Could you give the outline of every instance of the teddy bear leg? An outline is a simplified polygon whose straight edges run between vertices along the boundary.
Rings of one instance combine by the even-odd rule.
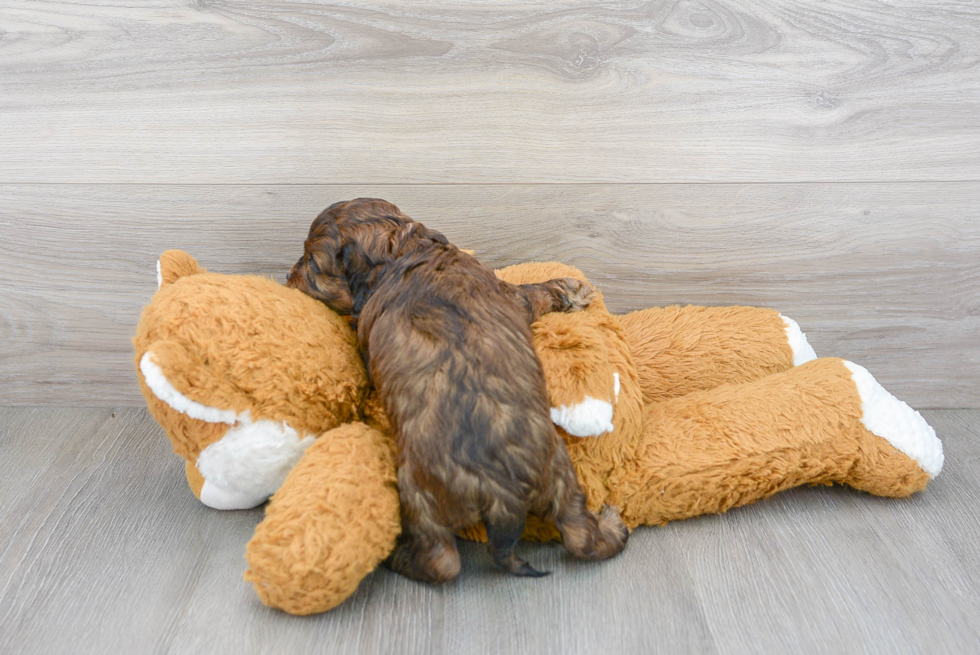
[[[899,497],[908,495],[924,488],[929,480],[939,474],[945,461],[942,445],[934,430],[919,413],[884,389],[865,368],[846,360],[840,361],[850,373],[861,402],[862,413],[859,425],[855,426],[855,436],[861,456],[841,481],[854,487],[877,495]]]
[[[778,491],[805,484],[843,483],[877,495],[901,497],[922,489],[942,466],[942,447],[932,430],[916,412],[888,394],[863,369],[843,360],[825,358],[742,385],[730,385],[650,405],[646,408],[644,437],[633,463],[617,472],[609,487],[618,490],[608,502],[620,505],[626,525],[657,524],[707,513],[716,513],[766,497]]]
[[[691,392],[710,389],[723,384],[740,384],[792,368],[817,357],[797,323],[771,309],[738,306],[726,307],[673,306],[641,310],[618,317],[636,364],[645,403],[650,403],[684,395]]]

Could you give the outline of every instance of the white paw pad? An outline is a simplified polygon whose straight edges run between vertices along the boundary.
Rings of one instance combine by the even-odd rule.
[[[614,427],[612,422],[613,412],[613,407],[611,403],[587,396],[581,403],[570,406],[563,405],[558,408],[551,408],[550,412],[552,421],[573,436],[580,437],[600,436],[602,434],[613,431]]]
[[[942,469],[944,458],[942,445],[934,430],[919,413],[884,389],[866,369],[846,360],[843,364],[850,370],[862,402],[863,415],[861,420],[865,427],[875,435],[885,439],[897,449],[911,458],[931,477],[938,475]]]
[[[563,405],[557,408],[551,408],[550,413],[552,422],[562,428],[568,433],[577,437],[593,437],[614,431],[613,419],[614,404],[618,402],[621,386],[620,375],[618,371],[613,375],[613,400],[605,401],[588,396],[580,403],[569,406]]]

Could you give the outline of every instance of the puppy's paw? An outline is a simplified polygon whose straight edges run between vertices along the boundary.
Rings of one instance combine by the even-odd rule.
[[[629,533],[629,529],[623,521],[618,507],[604,504],[599,514],[598,519],[601,530],[605,533],[618,536],[624,542],[628,539]]]
[[[593,287],[575,278],[561,278],[554,280],[558,311],[569,312],[581,311],[589,306],[595,296],[595,291]]]

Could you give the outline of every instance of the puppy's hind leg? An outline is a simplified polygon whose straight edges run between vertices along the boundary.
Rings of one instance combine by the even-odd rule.
[[[402,510],[402,532],[387,563],[391,569],[410,578],[435,584],[451,580],[457,576],[460,570],[460,558],[453,533],[448,527],[437,520],[436,508],[429,494],[419,490],[413,483],[409,474],[410,466],[404,465],[399,471],[399,487]]]
[[[575,556],[583,559],[598,560],[610,558],[620,553],[624,549],[629,536],[629,531],[615,508],[604,506],[598,518],[588,509],[585,495],[578,482],[563,443],[556,453],[554,485],[555,494],[553,503],[556,525],[562,536],[563,545]]]
[[[460,568],[460,557],[455,544],[455,537],[448,529],[426,530],[406,520],[403,513],[403,530],[387,563],[392,570],[409,578],[435,584],[452,580],[458,575]]]
[[[551,572],[536,570],[514,552],[516,545],[524,531],[525,514],[502,517],[485,518],[484,522],[487,532],[490,552],[496,564],[512,575],[528,577],[542,577],[547,575]]]

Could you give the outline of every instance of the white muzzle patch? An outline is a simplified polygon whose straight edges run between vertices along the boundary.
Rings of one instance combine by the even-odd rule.
[[[245,509],[255,507],[264,502],[281,486],[289,472],[314,440],[313,436],[301,438],[296,430],[284,422],[262,420],[252,422],[246,413],[220,440],[209,445],[199,454],[197,468],[206,480],[200,495],[203,503],[217,509]]]
[[[201,502],[215,509],[248,509],[262,504],[281,486],[286,476],[314,440],[312,434],[302,438],[289,423],[264,420],[252,421],[248,410],[239,414],[232,410],[226,410],[201,404],[181,394],[166,378],[162,370],[153,360],[152,353],[146,352],[140,360],[140,369],[150,390],[171,408],[192,418],[211,423],[223,423],[231,426],[222,438],[206,447],[198,457],[197,468],[205,480],[201,493]]]

